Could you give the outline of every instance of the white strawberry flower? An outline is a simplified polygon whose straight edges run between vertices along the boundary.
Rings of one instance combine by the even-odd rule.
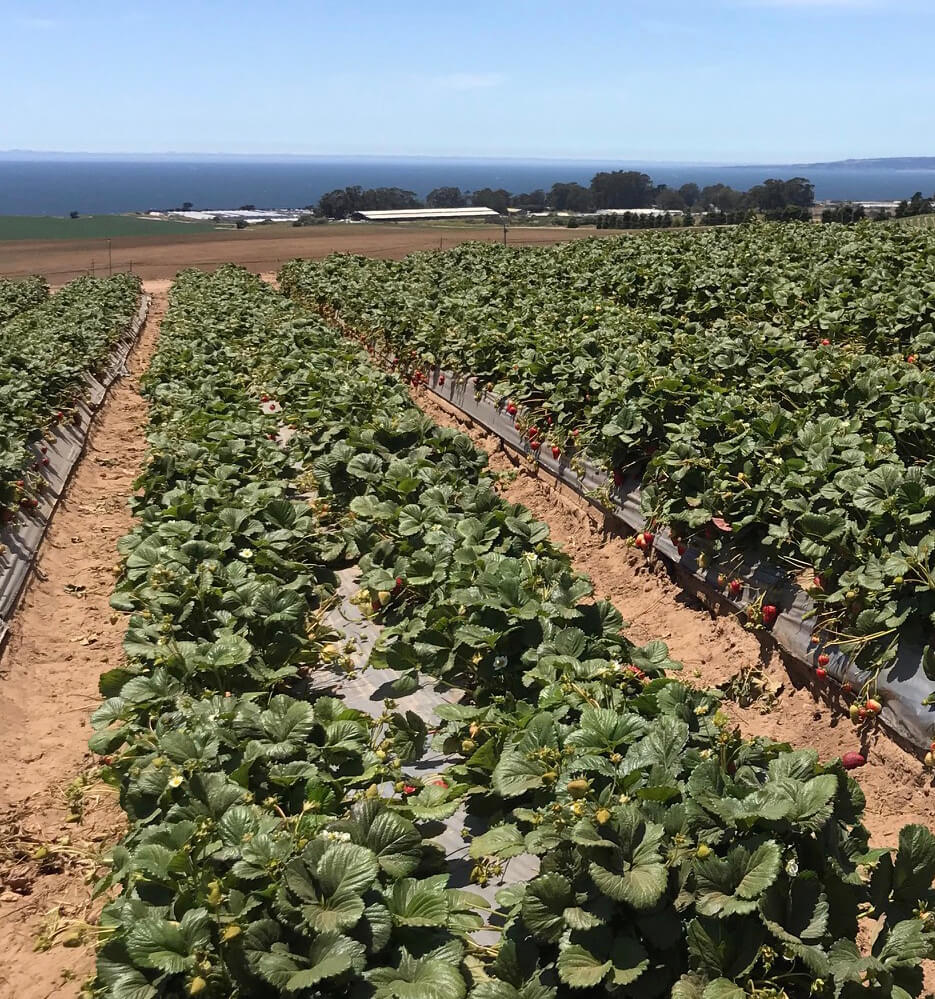
[[[282,407],[280,403],[274,400],[270,400],[261,404],[260,407],[262,412],[268,415],[276,414],[282,411]]]
[[[351,838],[350,834],[346,832],[332,831],[326,831],[322,834],[322,838],[329,841],[338,842],[350,842]]]
[[[246,548],[244,548],[238,551],[240,558],[247,560],[252,558],[254,554],[253,550]]]
[[[183,783],[183,779],[181,775],[176,775],[169,779],[168,783],[169,787],[175,788],[179,787]]]

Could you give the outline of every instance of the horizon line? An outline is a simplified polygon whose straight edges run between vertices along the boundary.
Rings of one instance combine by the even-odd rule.
[[[917,155],[850,157],[833,160],[794,161],[782,162],[775,161],[671,160],[656,160],[624,157],[619,155],[559,156],[477,155],[465,154],[297,153],[219,152],[181,152],[170,150],[159,152],[136,152],[116,151],[98,152],[82,150],[43,150],[14,148],[0,150],[0,158],[30,157],[51,158],[77,157],[99,159],[115,158],[146,159],[166,158],[195,160],[200,159],[265,160],[324,160],[347,161],[369,160],[380,161],[465,161],[498,163],[509,162],[576,163],[592,165],[615,161],[623,165],[654,167],[715,167],[719,168],[806,167],[891,160],[935,160],[933,155]]]

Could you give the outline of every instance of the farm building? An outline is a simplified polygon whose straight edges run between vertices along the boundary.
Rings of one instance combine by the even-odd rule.
[[[360,211],[352,214],[351,218],[358,221],[377,222],[401,222],[435,220],[484,219],[497,219],[501,217],[496,211],[485,207],[465,207],[461,208],[432,208]]]
[[[671,214],[670,210],[655,208],[605,208],[596,210],[593,214],[609,214],[620,215],[628,213],[632,215],[641,216],[651,216]]]

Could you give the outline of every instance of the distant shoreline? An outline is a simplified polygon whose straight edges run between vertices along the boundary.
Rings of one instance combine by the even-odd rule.
[[[13,149],[0,151],[0,162],[166,162],[215,163],[219,162],[292,163],[344,163],[361,162],[387,164],[395,163],[550,164],[588,165],[606,169],[689,168],[740,170],[843,169],[935,170],[935,156],[881,157],[849,158],[840,160],[791,162],[762,161],[649,160],[600,155],[579,157],[549,156],[480,156],[449,154],[415,154],[411,155],[355,154],[180,152],[138,153],[124,152],[55,151]]]

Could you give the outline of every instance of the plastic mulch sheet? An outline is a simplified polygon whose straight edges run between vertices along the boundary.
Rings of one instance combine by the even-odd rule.
[[[383,701],[391,697],[396,703],[395,712],[415,712],[431,730],[442,723],[435,710],[440,704],[460,702],[464,692],[439,683],[429,676],[418,674],[419,688],[404,696],[394,695],[391,685],[404,674],[391,669],[370,669],[365,665],[382,630],[378,624],[364,616],[351,599],[357,588],[358,569],[350,568],[338,572],[340,604],[326,616],[326,623],[355,643],[355,650],[351,655],[357,675],[350,677],[343,672],[319,670],[312,679],[312,685],[320,692],[324,689],[343,700],[347,706],[377,717],[384,709]],[[539,858],[530,854],[522,854],[505,862],[501,875],[484,886],[470,885],[470,875],[475,863],[469,856],[469,842],[461,833],[466,828],[474,837],[486,831],[487,825],[471,815],[462,806],[449,818],[437,823],[440,831],[431,839],[444,851],[451,879],[449,887],[468,888],[483,896],[493,905],[495,893],[505,885],[528,881],[539,873]],[[427,779],[459,761],[427,747],[421,755],[403,766],[404,772],[421,780]],[[478,943],[491,943],[497,937],[490,930],[474,935]]]

